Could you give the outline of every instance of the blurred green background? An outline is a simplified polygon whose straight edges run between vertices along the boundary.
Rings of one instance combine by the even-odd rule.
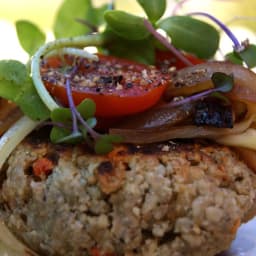
[[[42,1],[38,0],[0,0],[0,19],[8,20],[9,21],[14,22],[18,19],[28,19],[34,22],[44,29],[50,29],[54,21],[54,16],[59,6],[62,2],[62,0],[46,0]],[[137,13],[141,12],[141,9],[136,2],[136,0],[116,0],[116,8],[123,9],[129,11],[133,11]],[[95,6],[98,6],[109,1],[105,0],[92,0]]]
[[[0,59],[7,58],[14,58],[23,60],[27,57],[18,44],[14,28],[13,26],[14,22],[20,19],[27,19],[37,24],[46,32],[50,31],[53,25],[56,12],[62,1],[63,0],[0,0],[0,31],[1,35],[0,46]],[[178,11],[178,14],[182,14],[191,11],[205,11],[214,15],[232,28],[240,34],[242,33],[242,40],[247,39],[243,37],[254,38],[256,33],[256,0],[188,0],[179,2],[185,2]],[[121,9],[138,14],[142,14],[142,10],[135,0],[116,0],[116,8]],[[175,0],[167,0],[169,8],[165,15],[172,14],[173,6],[179,1]],[[93,0],[94,4],[97,6],[109,1],[103,0]],[[224,37],[224,44],[226,42]]]
[[[42,1],[38,0],[0,0],[0,19],[8,20],[12,22],[18,19],[25,18],[33,21],[45,28],[50,28],[54,20],[54,15],[59,5],[61,4],[62,0],[46,0]],[[242,17],[240,16],[256,17],[256,0],[191,0],[185,2],[181,10],[204,10],[212,13],[225,22],[229,20],[233,17]],[[116,0],[117,8],[139,13],[141,9],[136,2],[136,0]],[[236,22],[250,27],[256,30],[256,19],[238,20]],[[100,0],[93,0],[96,6],[108,1]],[[170,5],[179,2],[176,0],[167,0]]]

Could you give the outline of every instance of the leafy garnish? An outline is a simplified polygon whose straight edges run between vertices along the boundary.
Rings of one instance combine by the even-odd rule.
[[[93,147],[96,153],[101,154],[109,152],[113,147],[113,143],[117,143],[121,142],[121,137],[113,135],[103,135],[92,129],[96,126],[97,122],[94,116],[96,108],[95,103],[90,99],[86,99],[81,102],[78,106],[75,106],[72,96],[71,92],[70,79],[72,75],[72,71],[71,74],[66,76],[66,87],[67,95],[69,103],[69,108],[64,108],[62,107],[54,109],[51,113],[51,119],[53,122],[54,127],[52,129],[50,135],[51,141],[54,143],[61,143],[76,144],[85,141],[89,146]]]
[[[204,16],[210,19],[216,23],[227,35],[232,41],[233,42],[233,46],[235,50],[235,51],[239,51],[243,49],[243,47],[240,43],[236,37],[228,27],[223,23],[215,17],[212,15],[207,13],[201,12],[192,12],[194,13],[189,13],[189,15],[195,15]]]
[[[237,52],[233,51],[234,52],[231,52],[225,55],[225,59],[231,62],[232,63],[240,65],[243,65],[243,61]]]
[[[72,128],[73,118],[72,113],[70,108],[67,108],[62,107],[54,109],[51,113],[51,119],[53,122],[54,127],[52,128],[50,136],[51,140],[55,143],[66,143],[75,144],[79,142],[81,142],[81,140],[87,136],[87,131],[85,134],[85,130],[81,131],[80,132],[78,127],[75,128],[75,130],[73,126]],[[77,107],[77,109],[83,118],[88,119],[86,118],[90,119],[90,124],[88,124],[92,129],[96,124],[97,123],[92,123],[91,117],[94,113],[95,105],[93,101],[88,99],[85,99],[84,101],[80,103]]]
[[[51,120],[55,121],[56,122],[66,123],[71,122],[72,117],[71,114],[70,108],[59,107],[59,108],[54,109],[51,113]]]
[[[228,92],[232,90],[234,84],[234,80],[233,75],[228,75],[224,73],[220,72],[215,72],[214,74],[213,72],[211,79],[213,83],[215,88],[213,89],[216,91],[225,93]]]
[[[210,25],[202,21],[193,18],[188,16],[172,16],[167,18],[166,18],[157,23],[158,27],[166,31],[169,36],[171,37],[172,43],[175,47],[183,50],[190,53],[193,53],[200,58],[206,59],[212,57],[215,53],[218,48],[219,44],[219,39],[220,39],[218,31]]]
[[[173,101],[168,104],[169,107],[177,107],[187,103],[197,101],[205,98],[209,96],[216,96],[219,98],[221,98],[219,94],[220,93],[226,93],[232,90],[232,89],[234,85],[234,80],[233,75],[228,75],[224,73],[220,72],[216,72],[212,74],[211,80],[214,86],[215,87],[204,91],[185,98],[177,101]]]
[[[14,102],[20,107],[24,114],[28,116],[32,119],[38,121],[47,119],[50,115],[50,111],[49,110],[45,105],[39,96],[30,77],[29,78],[26,84],[23,84],[22,88],[19,95]]]
[[[80,103],[76,108],[84,119],[83,122],[80,118],[79,120],[81,123],[76,131],[72,130],[72,116],[70,108],[59,108],[54,110],[51,114],[51,118],[53,121],[53,127],[50,134],[50,138],[53,143],[59,143],[76,144],[81,142],[86,141],[88,145],[94,148],[95,153],[100,154],[104,154],[110,152],[113,148],[113,143],[118,143],[122,142],[121,136],[113,135],[102,135],[98,133],[93,132],[93,134],[91,133],[93,128],[96,126],[96,120],[94,117],[90,117],[94,110],[94,103],[91,99],[87,99]],[[84,110],[86,106],[86,112]],[[89,126],[92,129],[88,129]]]
[[[108,25],[116,34],[125,39],[132,40],[140,40],[145,38],[149,36],[149,32],[148,31],[145,27],[144,25],[143,18],[138,16],[133,15],[123,11],[114,10],[110,10],[110,11],[105,12],[104,17]]]
[[[50,138],[52,142],[57,144],[58,143],[65,141],[67,144],[68,142],[64,140],[70,135],[71,131],[72,130],[67,128],[56,126],[54,126],[51,131],[50,136]],[[72,142],[71,144],[73,144]]]
[[[92,13],[90,14],[89,21],[95,26],[99,28],[99,27],[105,23],[104,16],[104,12],[108,10],[111,10],[110,6],[108,5],[110,4],[104,4],[101,6],[97,7],[93,7],[92,9]],[[86,17],[85,18],[86,20]]]
[[[122,57],[138,61],[147,64],[154,64],[154,58],[155,50],[159,47],[154,38],[150,36],[150,32],[145,27],[145,18],[133,15],[126,12],[112,9],[113,4],[105,4],[98,7],[94,7],[91,0],[64,0],[57,13],[53,29],[55,38],[67,38],[82,35],[86,38],[90,33],[98,31],[98,35],[103,37],[103,42],[101,46],[97,45],[99,51],[116,54]],[[198,20],[193,19],[191,24],[188,16],[174,16],[166,19],[162,19],[166,6],[166,0],[155,0],[149,1],[141,0],[137,0],[138,4],[143,8],[148,17],[147,23],[156,29],[160,28],[164,29],[172,39],[173,44],[177,49],[187,51],[202,58],[212,57],[216,51],[218,47],[219,38],[215,28],[209,24]],[[118,48],[115,52],[114,46]],[[75,40],[72,46],[76,45]],[[101,25],[103,29],[99,29]],[[200,30],[204,27],[203,31]],[[208,36],[202,36],[204,34]]]
[[[1,60],[0,63],[0,81],[6,80],[7,81],[12,82],[16,84],[22,84],[26,82],[28,75],[26,67],[24,64],[18,61],[14,60]],[[11,88],[5,88],[8,89],[13,89]]]
[[[180,59],[184,64],[188,66],[192,66],[193,64],[186,58],[181,54],[179,50],[178,50],[163,36],[155,30],[153,26],[149,21],[145,19],[144,22],[145,27],[146,27],[151,34],[164,46],[174,54],[177,58],[178,59]]]
[[[38,48],[45,43],[46,39],[46,37],[43,31],[36,25],[26,20],[20,20],[16,22],[16,27],[17,35],[21,45],[26,52],[31,56],[35,53]]]
[[[152,23],[153,23],[160,19],[163,15],[166,9],[166,0],[149,0],[151,1],[145,0],[137,0],[137,1],[141,6],[144,10],[147,15],[147,16]]]
[[[109,29],[104,32],[104,37],[106,40],[105,48],[107,49],[107,53],[114,56],[125,58],[136,61],[142,63],[152,65],[155,63],[155,51],[154,53],[155,48],[154,43],[151,37],[148,37],[144,39],[140,40],[128,40],[121,37],[114,33],[112,30]],[[147,47],[144,46],[146,45]]]
[[[83,19],[84,19],[89,21],[88,16],[89,18],[93,9],[92,4],[90,0],[64,0],[57,13],[54,25],[53,31],[56,38],[61,38],[77,36],[89,33],[92,30],[86,26],[84,26],[74,20],[78,18]]]
[[[0,96],[5,98],[17,104],[27,116],[34,120],[43,120],[49,117],[50,113],[48,109],[44,104],[38,94],[34,86],[30,76],[25,65],[20,62],[13,60],[0,60]]]
[[[77,109],[82,116],[83,118],[87,119],[91,118],[95,116],[96,109],[96,105],[95,105],[94,101],[93,101],[89,99],[86,99],[82,101],[77,107]]]
[[[226,58],[230,61],[237,64],[243,64],[243,62],[250,68],[252,68],[256,66],[256,45],[254,45],[250,44],[248,40],[246,40],[241,43],[239,41],[229,28],[223,23],[215,17],[207,13],[201,12],[196,12],[188,14],[191,15],[199,15],[207,17],[216,23],[226,34],[231,40],[233,43],[233,52],[230,53],[226,55]]]
[[[250,44],[246,45],[245,49],[237,53],[242,61],[244,61],[249,68],[251,68],[256,67],[256,45],[255,45]]]
[[[103,135],[96,143],[94,148],[96,153],[101,154],[105,154],[111,151],[112,151],[113,147],[113,143],[118,143],[122,142],[122,137],[118,135]]]

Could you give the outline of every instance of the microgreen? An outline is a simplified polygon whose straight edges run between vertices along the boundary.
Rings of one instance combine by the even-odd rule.
[[[144,22],[145,27],[146,27],[151,34],[161,43],[169,50],[179,59],[185,64],[188,66],[192,66],[193,65],[188,59],[184,57],[184,55],[180,53],[180,51],[175,48],[167,39],[167,38],[163,36],[155,30],[153,26],[149,21],[145,19]]]
[[[120,136],[112,135],[104,135],[100,134],[93,129],[96,126],[97,122],[94,116],[96,109],[95,103],[90,99],[86,99],[81,102],[78,106],[75,106],[72,96],[71,90],[70,79],[70,75],[66,77],[66,87],[67,95],[69,103],[69,108],[64,108],[62,107],[54,109],[51,113],[51,117],[52,121],[56,124],[52,129],[50,135],[51,141],[55,143],[61,143],[76,144],[83,141],[87,142],[88,145],[94,148],[95,152],[99,154],[103,154],[107,153],[113,149],[113,143],[118,143],[122,141],[122,139]]]
[[[215,53],[218,48],[219,44],[219,33],[215,28],[208,24],[202,21],[193,18],[188,16],[172,16],[164,19],[158,22],[157,25],[160,28],[166,31],[171,38],[172,43],[175,47],[183,50],[187,52],[192,53],[201,58],[206,59],[212,57]],[[186,38],[186,40],[183,39]]]
[[[238,52],[242,50],[243,48],[243,47],[240,43],[236,37],[228,27],[223,23],[215,17],[212,15],[207,13],[201,12],[194,12],[192,13],[187,14],[190,15],[195,15],[204,16],[210,19],[216,23],[227,35],[231,40],[232,40],[234,49]]]
[[[163,15],[166,9],[166,0],[153,0],[147,1],[149,0],[137,0],[137,1],[141,6],[144,10],[147,15],[148,19],[153,23],[159,20]]]
[[[155,60],[155,54],[154,50],[155,48],[154,43],[151,37],[146,38],[142,40],[128,40],[121,37],[116,34],[112,31],[112,30],[108,29],[104,32],[104,37],[106,41],[105,46],[105,52],[106,52],[111,55],[119,57],[126,58],[129,56],[129,59],[132,60],[142,63],[147,64],[154,64]],[[147,47],[144,46],[146,45]]]
[[[228,75],[224,73],[220,72],[216,72],[212,74],[211,80],[215,88],[211,88],[193,95],[177,101],[173,101],[168,104],[169,107],[175,107],[180,106],[184,104],[200,100],[209,96],[216,96],[219,98],[221,98],[219,94],[226,93],[232,90],[232,89],[234,85],[234,80],[233,75]]]
[[[80,18],[76,18],[75,20],[88,27],[92,33],[99,32],[100,27],[104,22],[104,12],[107,10],[111,10],[113,9],[111,4],[106,4],[97,8],[93,7],[92,8],[91,12],[90,17],[86,17],[82,19]]]
[[[256,66],[256,45],[250,44],[248,42],[243,50],[237,53],[236,52],[237,57],[238,55],[240,60],[245,62],[245,64],[249,67],[247,68],[252,68]]]
[[[216,91],[225,93],[231,91],[233,87],[234,83],[234,80],[233,75],[228,75],[224,73],[220,72],[214,72],[211,77],[211,81],[213,82],[214,86],[214,90]]]
[[[61,38],[74,36],[78,36],[80,35],[89,33],[91,30],[86,26],[84,26],[75,21],[76,18],[82,19],[86,18],[86,20],[90,21],[91,20],[86,17],[90,17],[90,13],[92,12],[92,4],[90,0],[65,0],[60,7],[56,15],[53,29],[55,37],[57,38]]]
[[[204,16],[210,19],[216,23],[226,34],[231,40],[233,43],[233,52],[230,53],[226,55],[226,58],[234,63],[238,64],[242,64],[243,62],[250,68],[252,68],[256,66],[256,45],[254,45],[250,44],[248,40],[246,40],[241,43],[239,41],[230,29],[223,23],[215,17],[210,14],[202,12],[192,12],[194,13],[189,13],[189,15],[199,15]]]
[[[148,30],[146,29],[144,25],[143,18],[138,16],[133,15],[123,11],[114,10],[110,10],[105,12],[104,16],[105,20],[110,28],[118,35],[122,38],[130,40],[141,40],[146,38],[150,35],[149,34]]]
[[[46,39],[46,37],[43,31],[36,25],[26,20],[18,20],[16,23],[16,27],[17,35],[19,39],[21,45],[27,53],[31,56],[32,56],[41,45],[45,43]]]
[[[51,112],[51,122],[48,124],[53,125],[53,127],[50,134],[50,138],[53,143],[59,143],[63,142],[73,144],[77,143],[82,137],[80,133],[78,133],[72,132],[72,117],[70,108],[69,108],[59,107],[61,108],[57,108]],[[79,136],[76,135],[80,134],[79,135]]]
[[[243,65],[243,61],[240,57],[239,54],[234,51],[232,52],[230,52],[225,55],[225,59],[231,62],[232,63],[240,65]]]
[[[155,49],[159,47],[155,39],[150,34],[144,23],[144,18],[139,16],[133,15],[123,11],[117,10],[112,10],[114,3],[106,4],[98,7],[94,7],[91,0],[64,0],[57,12],[53,29],[56,38],[73,37],[80,35],[87,37],[90,33],[97,31],[103,37],[103,42],[101,46],[97,45],[99,51],[116,54],[121,57],[128,58],[150,65],[154,64],[154,59]],[[160,28],[164,29],[171,38],[174,47],[180,50],[187,51],[202,58],[207,58],[213,56],[218,47],[219,37],[214,27],[205,22],[193,19],[191,23],[187,16],[175,16],[167,18],[162,18],[166,8],[166,0],[155,0],[149,1],[141,0],[137,0],[138,4],[143,8],[148,18],[147,22],[156,29]],[[30,37],[24,38],[21,37],[20,40],[30,40]],[[208,36],[202,38],[202,33]],[[119,49],[113,50],[114,46]],[[201,29],[204,27],[203,32]]]
[[[37,93],[34,86],[28,71],[25,65],[20,62],[13,60],[0,60],[0,96],[5,98],[15,103],[22,109],[25,114],[34,120],[42,120],[48,118],[50,113],[48,109],[44,104]]]
[[[118,135],[106,134],[108,135],[103,135],[96,143],[94,148],[96,153],[101,154],[105,154],[111,151],[112,151],[113,147],[113,143],[118,143],[122,142],[122,137]]]

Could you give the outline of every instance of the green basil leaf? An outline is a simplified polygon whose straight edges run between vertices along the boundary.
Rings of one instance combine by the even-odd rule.
[[[31,56],[35,53],[37,49],[45,43],[46,38],[45,33],[41,31],[39,27],[29,21],[24,20],[20,20],[15,23],[16,27],[16,30],[17,34],[20,44],[25,51]]]
[[[7,80],[0,80],[0,97],[4,98],[13,102],[15,102],[18,95],[19,95],[21,88],[21,86],[11,81]]]
[[[231,52],[225,55],[225,59],[235,64],[242,65],[243,63],[243,61],[239,55],[240,54],[238,54],[235,52]]]
[[[83,137],[82,133],[79,132],[71,133],[70,130],[64,128],[58,127],[54,126],[56,127],[53,127],[50,134],[50,138],[53,143],[63,143],[72,144],[76,144],[82,140],[83,138]]]
[[[37,92],[29,75],[25,65],[17,61],[13,60],[6,61],[5,59],[0,62],[0,96],[9,100],[15,103],[20,107],[24,114],[28,116],[34,120],[41,120],[45,119],[49,117],[50,113],[48,109],[42,101]]]
[[[83,137],[82,133],[78,132],[74,133],[72,133],[67,136],[61,138],[56,142],[59,143],[75,144],[76,144],[80,142],[83,138]]]
[[[149,36],[149,31],[145,28],[143,18],[138,16],[132,15],[123,11],[111,10],[105,12],[104,16],[105,20],[111,29],[118,35],[123,38],[130,40],[140,40],[144,39]]]
[[[122,142],[122,137],[118,135],[104,135],[99,139],[97,140],[95,145],[94,148],[95,152],[98,154],[104,154],[108,153],[113,150],[113,145],[114,143],[118,143]]]
[[[215,88],[218,88],[218,91],[221,92],[227,92],[231,91],[234,85],[234,79],[233,75],[228,75],[224,73],[220,72],[215,72],[214,74],[213,72],[211,79],[213,83]]]
[[[51,118],[53,121],[67,123],[71,123],[72,117],[71,110],[68,108],[63,108],[62,107],[54,109],[51,113]]]
[[[57,143],[63,138],[64,138],[69,135],[71,131],[67,129],[55,126],[51,129],[50,135],[50,139],[53,143]]]
[[[106,4],[102,5],[103,6],[93,8],[93,11],[89,21],[94,25],[98,27],[104,23],[105,22],[104,18],[104,14],[108,9],[109,4]]]
[[[95,153],[98,154],[106,154],[112,151],[113,149],[113,145],[110,143],[100,140],[98,140],[95,145],[94,148]]]
[[[256,66],[256,45],[253,45],[251,44],[242,51],[238,53],[237,53],[240,57],[247,65],[250,68],[252,68]]]
[[[82,116],[83,118],[87,119],[92,118],[95,114],[96,110],[96,106],[93,100],[89,99],[86,99],[82,101],[77,107],[77,109]]]
[[[127,40],[120,37],[110,30],[108,29],[107,28],[103,36],[108,38],[105,44],[105,48],[108,49],[108,54],[123,58],[129,59],[141,63],[149,65],[153,65],[155,62],[155,50],[154,43],[151,37],[148,37],[142,40]],[[144,46],[146,45],[147,47]]]
[[[181,49],[187,52],[194,54],[200,58],[205,59],[209,58],[213,56],[217,50],[219,45],[219,39],[220,39],[218,31],[212,26],[207,23],[191,17],[187,16],[172,16],[158,22],[158,27],[166,31],[169,36],[171,37],[172,43],[176,48]]]
[[[109,9],[109,5],[107,4],[105,4],[99,7],[92,7],[91,11],[87,14],[86,18],[82,19],[80,18],[76,18],[76,21],[80,22],[83,26],[87,27],[90,31],[91,32],[95,32],[99,31],[99,27],[103,24],[105,23],[104,16],[104,12]]]
[[[86,128],[84,126],[80,125],[79,127],[79,131],[80,130],[83,137],[83,139],[85,139],[86,140],[88,136],[88,132]]]
[[[86,121],[88,125],[92,128],[94,128],[95,127],[97,123],[97,119],[94,117],[87,119]]]
[[[25,65],[22,63],[18,61],[14,60],[1,60],[0,63],[0,96],[13,102],[16,102],[18,98],[22,92],[22,86],[24,86],[27,82],[29,78],[28,72]]]
[[[21,109],[24,114],[28,116],[33,120],[44,120],[48,118],[49,118],[50,114],[49,110],[39,96],[35,88],[31,79],[29,79],[25,85],[23,85],[21,93],[18,96],[15,101],[15,102]]]
[[[164,13],[166,9],[166,0],[137,0],[137,1],[141,6],[144,10],[148,17],[150,21],[154,23],[155,22],[159,19],[161,18]]]
[[[24,64],[18,61],[14,60],[0,60],[0,81],[6,80],[12,82],[16,84],[22,84],[26,82],[28,78],[29,75],[26,67]]]
[[[54,25],[54,34],[56,38],[60,38],[78,36],[89,33],[90,29],[86,26],[75,21],[77,19],[85,20],[89,20],[88,17],[90,17],[92,12],[93,12],[93,8],[90,0],[64,0],[57,13]]]

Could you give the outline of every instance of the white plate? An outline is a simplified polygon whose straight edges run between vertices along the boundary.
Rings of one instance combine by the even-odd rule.
[[[229,250],[218,255],[219,256],[256,256],[256,216],[255,218],[248,222],[249,223],[244,224],[239,228],[236,239],[233,242]]]

